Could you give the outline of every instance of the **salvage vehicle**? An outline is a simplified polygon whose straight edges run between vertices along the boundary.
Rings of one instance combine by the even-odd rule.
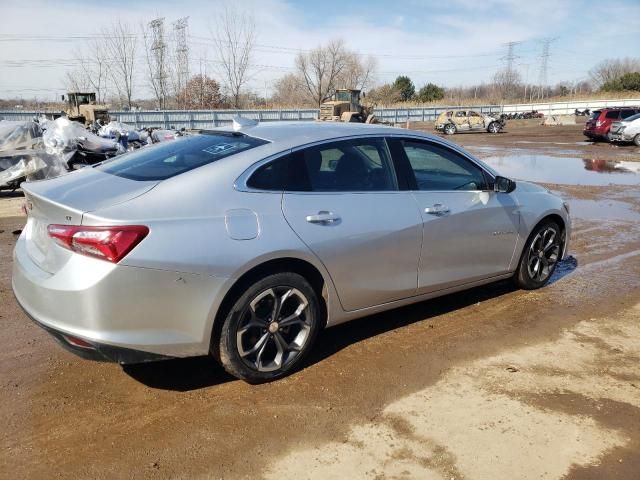
[[[629,117],[622,121],[612,123],[610,128],[609,137],[611,142],[631,142],[640,147],[640,113],[637,114]]]
[[[88,126],[98,121],[104,124],[108,123],[110,119],[107,107],[96,103],[96,94],[92,92],[88,93],[78,92],[67,93],[67,107],[64,111],[69,120],[78,122]]]
[[[333,100],[327,101],[321,104],[320,109],[319,120],[324,121],[334,121],[350,123],[377,123],[373,114],[373,108],[361,104],[361,91],[356,89],[337,89],[333,97]]]
[[[440,113],[435,123],[435,130],[443,132],[448,135],[452,135],[459,132],[470,131],[485,131],[496,134],[500,132],[504,127],[505,123],[503,119],[487,115],[474,110],[451,110]]]
[[[234,376],[255,384],[283,377],[302,365],[321,329],[364,316],[511,277],[521,289],[539,289],[549,281],[568,248],[571,227],[569,209],[562,199],[538,185],[505,178],[462,148],[435,135],[374,125],[310,122],[269,122],[220,128],[147,147],[55,179],[24,184],[28,221],[15,247],[12,280],[15,297],[26,313],[69,349],[84,357],[128,363],[211,354]]]
[[[609,107],[593,111],[586,122],[583,134],[590,139],[596,141],[602,140],[609,141],[610,139],[609,134],[612,123],[618,121],[628,118],[640,112],[640,107]]]

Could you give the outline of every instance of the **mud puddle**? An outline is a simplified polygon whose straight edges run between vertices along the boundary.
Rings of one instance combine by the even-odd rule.
[[[549,155],[514,152],[508,155],[494,155],[484,158],[483,161],[498,171],[502,175],[516,179],[547,183],[573,185],[602,186],[611,185],[640,185],[640,163],[636,162],[589,159],[574,157],[557,157]]]

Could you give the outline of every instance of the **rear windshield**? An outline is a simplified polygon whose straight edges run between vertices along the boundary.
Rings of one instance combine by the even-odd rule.
[[[596,110],[591,113],[590,118],[592,120],[596,120],[600,116],[601,112],[602,111]]]
[[[230,133],[203,134],[190,136],[141,149],[97,166],[98,170],[128,179],[139,181],[154,181],[163,180],[227,157],[267,143],[267,141],[238,133]]]

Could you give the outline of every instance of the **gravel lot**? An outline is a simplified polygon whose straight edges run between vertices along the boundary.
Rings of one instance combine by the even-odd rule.
[[[461,134],[450,138],[483,157],[554,158],[559,168],[547,186],[569,200],[574,218],[571,259],[563,262],[549,287],[533,292],[518,291],[503,282],[357,320],[324,332],[307,367],[290,377],[272,384],[251,386],[231,378],[206,357],[126,367],[83,361],[61,349],[45,332],[29,321],[16,305],[11,292],[11,252],[24,218],[20,216],[20,198],[0,192],[0,448],[0,478],[234,478],[323,479],[333,478],[408,479],[637,479],[640,471],[640,189],[637,184],[606,184],[608,178],[634,183],[634,165],[640,166],[640,148],[584,143],[579,126],[542,127],[533,122],[510,122],[504,134]],[[562,167],[580,161],[596,185],[579,185]]]

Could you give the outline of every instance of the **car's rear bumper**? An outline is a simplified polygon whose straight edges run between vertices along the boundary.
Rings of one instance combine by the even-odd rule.
[[[12,287],[17,301],[28,315],[74,351],[93,358],[100,357],[124,363],[163,357],[185,357],[208,353],[215,305],[226,279],[217,277],[119,265],[75,254],[54,274],[47,273],[34,263],[27,251],[25,235],[18,239],[14,252]],[[64,339],[71,337],[87,343],[94,347],[80,349]]]

